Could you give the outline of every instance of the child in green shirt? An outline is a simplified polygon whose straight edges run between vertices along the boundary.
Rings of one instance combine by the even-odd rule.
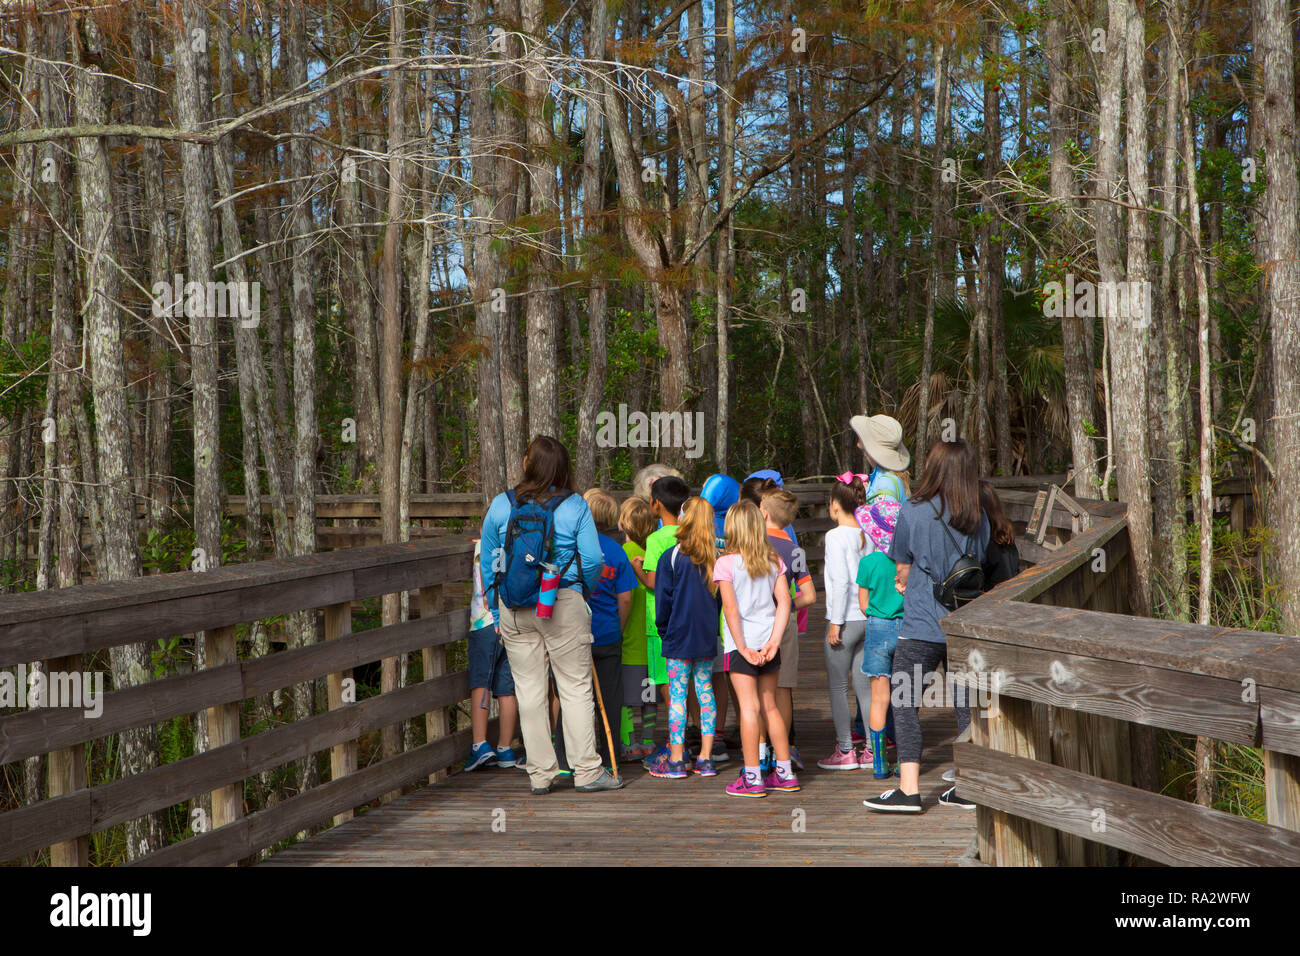
[[[676,543],[681,508],[690,495],[690,489],[682,479],[670,475],[656,479],[651,488],[651,510],[662,522],[664,526],[647,536],[644,556],[640,563],[634,560],[633,565],[641,582],[652,593],[654,589],[655,571],[659,561]],[[656,688],[656,699],[667,699],[667,663],[661,652],[661,643],[656,623],[654,599],[647,593],[646,608],[646,633],[648,677]],[[660,758],[667,759],[668,747],[664,745],[646,759],[647,766]]]
[[[862,529],[875,545],[875,549],[861,558],[856,575],[860,607],[866,616],[866,642],[861,667],[862,673],[870,677],[871,697],[868,720],[871,748],[874,754],[873,777],[883,779],[891,775],[885,754],[885,727],[894,657],[903,611],[903,597],[895,586],[896,562],[888,556],[900,506],[895,499],[882,497],[865,509],[859,509],[857,516]]]

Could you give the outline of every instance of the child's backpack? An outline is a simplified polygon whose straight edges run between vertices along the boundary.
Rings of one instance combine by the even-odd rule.
[[[938,603],[948,611],[955,611],[960,605],[973,600],[984,593],[984,571],[980,562],[971,552],[968,539],[967,547],[963,549],[931,498],[930,503],[935,512],[935,520],[939,521],[955,547],[963,552],[946,576],[941,580],[936,579],[933,588],[934,597]]]
[[[503,561],[498,563],[492,587],[501,606],[513,609],[532,609],[537,605],[543,568],[549,561],[554,544],[554,512],[572,493],[567,490],[558,490],[542,504],[530,498],[519,502],[513,489],[506,492],[511,508],[501,546]],[[561,578],[579,555],[576,543],[569,561],[559,572]],[[587,589],[583,579],[584,598]]]

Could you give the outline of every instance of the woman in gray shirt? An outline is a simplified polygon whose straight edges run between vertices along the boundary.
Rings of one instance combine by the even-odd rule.
[[[983,560],[990,533],[988,518],[981,509],[975,451],[967,442],[960,440],[953,442],[936,442],[930,449],[916,493],[901,506],[889,556],[898,563],[897,588],[904,596],[904,613],[895,654],[891,696],[894,706],[900,778],[900,787],[863,802],[869,809],[880,812],[920,813],[923,809],[919,793],[919,766],[922,744],[919,710],[925,686],[939,679],[938,671],[946,661],[946,638],[938,622],[949,612],[936,598],[934,585],[943,581],[963,554],[971,554],[978,563]],[[961,807],[974,806],[958,798],[953,787],[940,798],[942,803]],[[970,721],[969,707],[957,708],[959,733]]]

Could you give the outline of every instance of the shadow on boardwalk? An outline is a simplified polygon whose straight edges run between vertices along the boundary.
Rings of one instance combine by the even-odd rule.
[[[791,865],[953,865],[966,850],[975,832],[975,813],[937,805],[942,772],[951,766],[951,745],[956,723],[951,710],[922,711],[927,746],[922,763],[921,791],[927,811],[919,817],[869,814],[861,799],[897,784],[897,778],[875,782],[868,771],[821,771],[815,764],[834,745],[822,655],[823,606],[812,608],[808,633],[801,645],[800,686],[795,699],[799,747],[807,769],[799,775],[804,789],[794,794],[773,793],[760,801],[728,797],[723,790],[740,770],[739,747],[715,778],[692,777],[678,781],[650,778],[638,764],[620,769],[630,782],[622,792],[582,795],[565,786],[544,797],[531,797],[523,771],[493,769],[453,775],[448,781],[416,791],[276,854],[263,865],[713,865],[756,863]],[[493,832],[493,819],[504,820],[505,832]]]

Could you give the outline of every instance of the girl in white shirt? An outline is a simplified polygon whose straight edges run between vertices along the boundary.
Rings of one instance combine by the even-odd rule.
[[[713,578],[718,584],[723,608],[726,669],[737,696],[744,763],[741,776],[725,790],[732,796],[765,797],[769,790],[792,792],[801,788],[791,766],[788,733],[776,701],[776,687],[780,664],[781,641],[791,614],[790,586],[786,567],[769,542],[762,513],[752,502],[742,501],[728,509],[724,525],[726,550],[715,564]],[[766,717],[768,736],[777,758],[775,769],[764,778],[759,767],[760,714]]]
[[[861,708],[866,712],[870,703],[870,682],[861,670],[865,641],[866,621],[858,601],[857,572],[860,559],[874,548],[855,519],[855,510],[866,502],[865,488],[861,479],[854,475],[849,484],[838,482],[830,492],[829,513],[836,526],[826,533],[824,548],[824,580],[828,626],[824,651],[829,687],[832,718],[837,739],[835,750],[817,764],[824,770],[854,770],[872,765],[872,753],[866,748],[861,756],[853,747],[849,708],[846,693],[851,682]]]

